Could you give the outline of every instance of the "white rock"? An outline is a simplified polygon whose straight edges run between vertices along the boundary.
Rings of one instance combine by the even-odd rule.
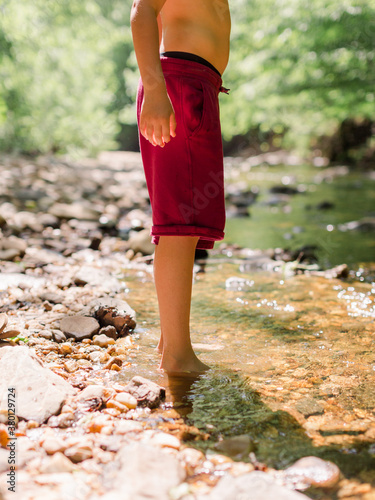
[[[40,469],[40,472],[45,473],[56,473],[71,472],[77,468],[62,452],[57,452],[51,457],[46,457]]]
[[[130,409],[135,409],[137,406],[137,400],[135,397],[128,393],[124,392],[116,393],[115,400],[126,406]]]
[[[199,495],[196,500],[232,500],[236,499],[247,500],[308,500],[308,497],[298,492],[289,489],[283,486],[278,485],[273,478],[266,473],[258,471],[254,471],[235,478],[229,475],[224,476],[211,491],[208,495]]]
[[[0,405],[0,410],[7,409],[8,388],[14,387],[16,395],[16,415],[27,420],[35,420],[40,424],[45,422],[50,416],[58,413],[63,403],[69,395],[73,395],[77,392],[69,383],[49,369],[45,368],[33,349],[25,346],[5,346],[0,349],[0,392],[1,396]]]

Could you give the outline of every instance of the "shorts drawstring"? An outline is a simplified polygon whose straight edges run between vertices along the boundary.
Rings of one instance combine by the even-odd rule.
[[[219,91],[220,92],[227,94],[229,94],[230,89],[226,88],[222,86],[220,86]]]

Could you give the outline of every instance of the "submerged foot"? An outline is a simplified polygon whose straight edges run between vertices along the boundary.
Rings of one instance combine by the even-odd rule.
[[[178,375],[182,375],[186,374],[190,375],[202,373],[210,369],[210,367],[198,359],[194,353],[191,355],[182,359],[178,359],[170,355],[167,355],[164,351],[162,358],[159,369],[171,375],[175,374]]]

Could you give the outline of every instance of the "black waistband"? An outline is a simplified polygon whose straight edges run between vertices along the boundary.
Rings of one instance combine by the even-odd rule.
[[[168,51],[160,54],[162,56],[183,59],[193,61],[200,63],[208,67],[213,70],[221,77],[221,75],[219,71],[209,62],[205,59],[197,55],[188,52],[176,51]]]

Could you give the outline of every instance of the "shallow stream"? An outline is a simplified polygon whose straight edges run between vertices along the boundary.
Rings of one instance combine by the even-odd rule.
[[[226,242],[254,248],[296,247],[316,243],[319,263],[323,268],[347,262],[351,271],[348,278],[333,279],[305,274],[288,273],[285,267],[273,272],[253,269],[246,257],[238,258],[229,251],[211,250],[205,271],[196,273],[193,290],[191,330],[195,351],[212,369],[197,380],[170,379],[156,371],[160,357],[155,350],[160,335],[157,305],[152,276],[152,265],[125,271],[129,303],[137,312],[136,336],[140,351],[125,377],[142,374],[167,387],[166,408],[174,407],[190,423],[209,435],[207,440],[189,443],[205,449],[214,447],[222,438],[244,434],[250,435],[257,460],[277,469],[286,467],[302,456],[315,455],[337,463],[345,476],[371,483],[375,482],[375,267],[371,256],[374,245],[373,232],[344,230],[341,224],[373,215],[374,180],[366,174],[352,174],[337,167],[319,172],[314,168],[260,166],[249,170],[228,166],[226,175],[233,185],[236,177],[242,189],[251,189],[257,180],[258,201],[250,208],[250,217],[227,219]],[[277,183],[298,185],[301,192],[285,199],[283,203],[265,203],[269,196],[268,187]],[[318,210],[317,203],[326,200],[335,205],[328,210]],[[248,455],[239,458],[244,461],[249,459]]]
[[[159,336],[158,313],[150,266],[145,266],[145,271],[128,272],[129,302],[138,313],[138,327],[135,334],[139,344],[139,353],[125,377],[142,374],[169,388],[166,408],[174,406],[192,424],[210,435],[209,440],[197,443],[200,448],[212,447],[223,437],[247,434],[252,438],[257,459],[275,468],[284,468],[302,456],[315,455],[335,462],[347,477],[356,477],[367,482],[375,481],[375,360],[374,349],[375,285],[348,278],[344,280],[302,275],[286,277],[277,272],[241,272],[238,263],[210,258],[205,273],[196,273],[193,293],[191,329],[195,350],[203,361],[211,366],[211,370],[197,380],[168,379],[156,370],[160,358],[155,349]]]

